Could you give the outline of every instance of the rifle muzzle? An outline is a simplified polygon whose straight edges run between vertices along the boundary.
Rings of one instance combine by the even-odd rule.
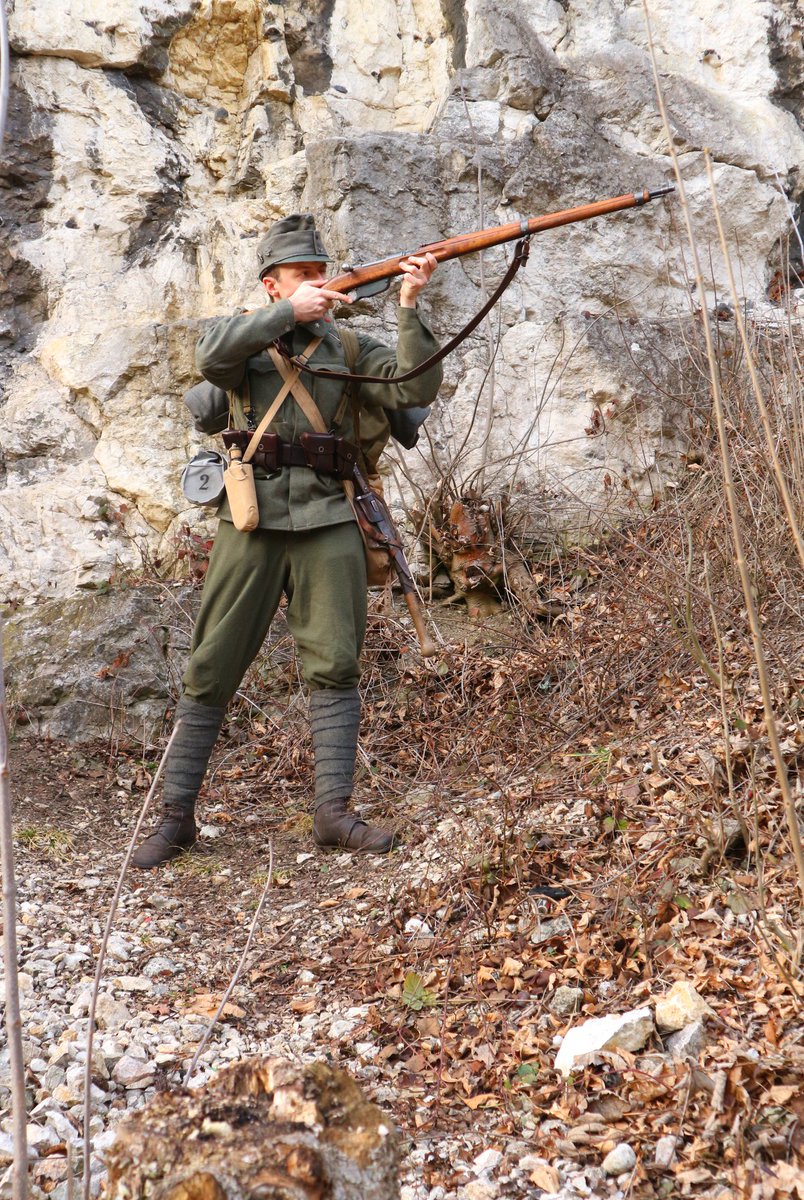
[[[675,191],[675,185],[667,184],[660,187],[651,189],[645,189],[640,193],[636,193],[638,206],[649,202],[655,199],[671,193]]]

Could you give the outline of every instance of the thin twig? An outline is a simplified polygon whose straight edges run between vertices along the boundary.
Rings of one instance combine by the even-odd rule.
[[[6,1021],[10,1063],[13,1132],[13,1200],[26,1200],[28,1192],[27,1167],[27,1120],[19,990],[16,929],[17,911],[17,893],[14,866],[13,838],[5,700],[3,653],[3,622],[0,616],[0,861],[2,868],[3,955],[5,979]]]
[[[83,1163],[83,1182],[82,1193],[85,1200],[89,1200],[90,1190],[90,1130],[93,1044],[97,1001],[107,947],[122,890],[124,879],[144,820],[170,750],[182,723],[180,718],[176,723],[160,760],[151,785],[143,803],[136,825],[131,837],[119,874],[100,948],[89,1006],[84,1080]]]
[[[495,385],[496,381],[495,370],[496,353],[491,322],[491,314],[487,314],[484,323],[486,328],[488,349],[488,367],[484,384],[488,386],[485,427],[481,447],[481,459],[478,475],[478,489],[483,494],[485,471],[488,458],[494,415]],[[480,228],[485,227],[485,209],[483,197],[483,169],[482,154],[463,87],[461,84],[461,95],[474,147],[477,172],[478,209]],[[484,256],[481,250],[479,257],[479,267],[481,303],[485,305],[487,298],[487,291],[484,266]]]
[[[266,900],[268,892],[272,885],[274,856],[272,839],[269,839],[269,854],[268,877],[250,927],[248,936],[237,967],[216,1011],[208,1026],[184,1077],[183,1086],[187,1087],[201,1055],[211,1036],[212,1032],[224,1009],[241,975],[256,932],[257,924]]]

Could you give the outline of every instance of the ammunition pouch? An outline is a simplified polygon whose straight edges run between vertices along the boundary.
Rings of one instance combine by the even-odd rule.
[[[287,467],[306,467],[320,474],[332,476],[341,479],[350,479],[358,459],[358,448],[347,440],[330,433],[323,434],[305,433],[301,435],[299,444],[284,442],[275,433],[266,433],[261,436],[256,449],[248,461],[270,474]],[[248,431],[231,429],[223,432],[223,439],[227,450],[237,447],[243,455],[253,436]]]
[[[308,467],[321,474],[332,475],[340,479],[352,479],[354,468],[358,461],[358,447],[343,438],[330,434],[304,433],[299,437]]]
[[[280,468],[280,439],[276,434],[266,433],[261,436],[256,450],[249,460],[254,467],[258,467],[271,474]],[[222,435],[225,446],[228,452],[235,448],[244,454],[251,440],[252,434],[247,431],[230,429],[224,431]]]

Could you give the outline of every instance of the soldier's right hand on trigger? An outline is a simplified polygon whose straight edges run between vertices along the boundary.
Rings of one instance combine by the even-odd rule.
[[[303,323],[315,320],[325,316],[334,303],[338,302],[351,303],[350,298],[338,292],[328,290],[325,283],[320,284],[305,282],[301,283],[290,299],[296,322]]]

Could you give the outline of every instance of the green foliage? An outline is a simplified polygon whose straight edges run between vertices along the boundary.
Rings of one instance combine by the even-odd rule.
[[[539,1071],[532,1063],[521,1063],[515,1073],[515,1078],[516,1082],[524,1086],[531,1087],[537,1082]]]
[[[412,1010],[417,1012],[425,1008],[435,1007],[438,1000],[436,993],[426,988],[420,975],[414,971],[408,971],[405,977],[401,997],[402,1003]]]
[[[68,854],[74,849],[74,840],[72,834],[62,830],[29,825],[19,828],[15,834],[15,839],[20,847],[30,851],[40,853],[55,860],[59,859]]]

